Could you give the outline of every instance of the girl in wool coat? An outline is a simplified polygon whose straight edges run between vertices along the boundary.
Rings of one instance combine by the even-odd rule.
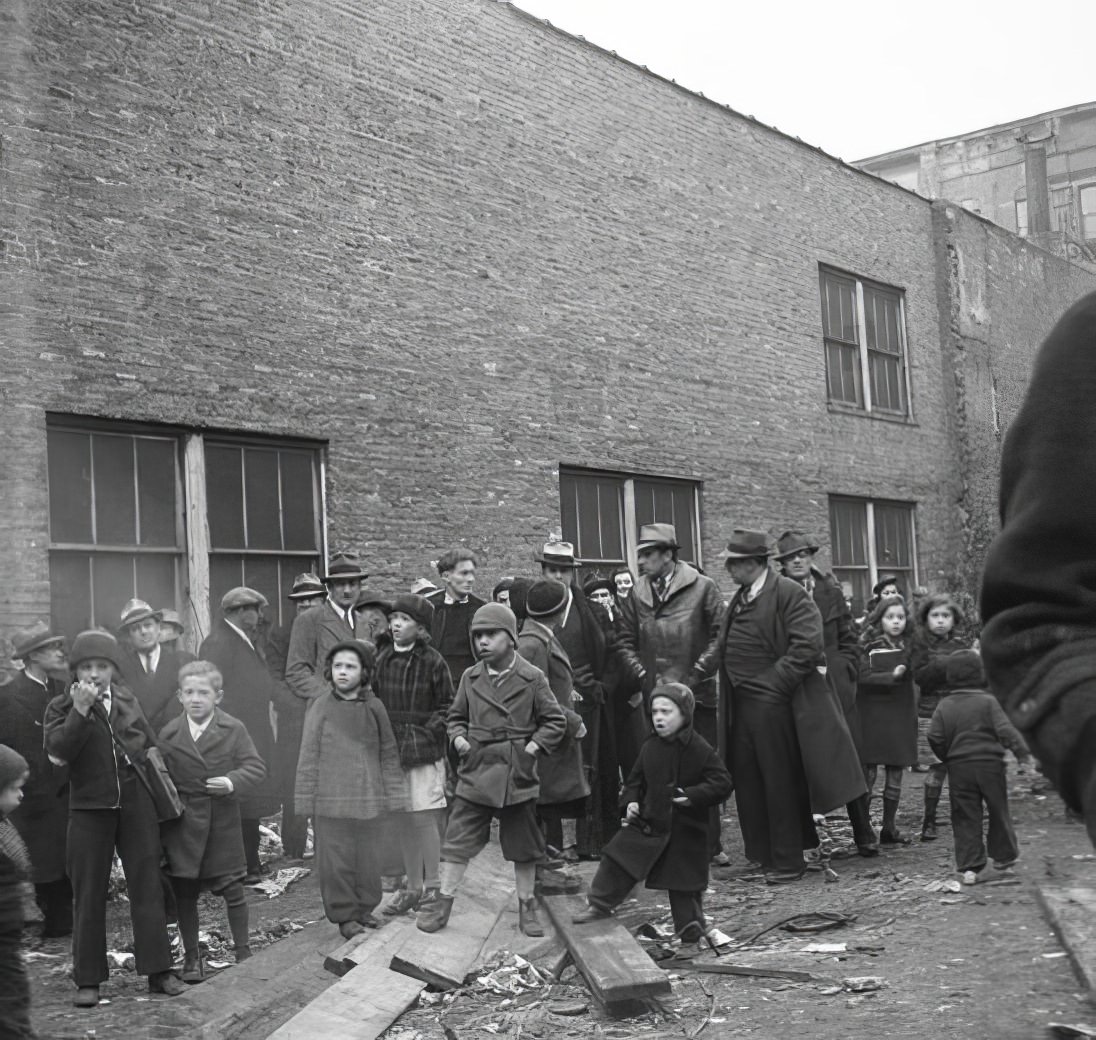
[[[408,810],[407,783],[400,765],[397,743],[387,711],[372,689],[371,680],[377,654],[372,644],[350,639],[330,648],[323,673],[331,685],[327,693],[316,699],[306,716],[295,790],[296,814],[313,817],[321,894],[326,915],[347,939],[381,923],[371,913],[382,899],[381,864],[383,823],[387,814]]]
[[[917,700],[910,661],[912,648],[911,621],[908,608],[901,596],[889,596],[881,599],[869,616],[862,640],[857,701],[861,733],[861,754],[870,799],[880,765],[884,766],[883,818],[880,841],[885,844],[908,844],[910,840],[897,829],[896,821],[904,770],[917,762]]]

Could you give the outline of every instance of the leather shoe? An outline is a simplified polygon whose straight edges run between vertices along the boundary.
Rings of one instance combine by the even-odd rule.
[[[350,939],[360,934],[365,931],[365,925],[356,920],[352,920],[340,923],[339,928],[340,934],[346,939]]]
[[[76,1007],[81,1007],[86,1008],[98,1006],[99,1000],[99,986],[86,986],[84,987],[79,987],[73,1002]]]
[[[444,896],[439,893],[436,899],[432,902],[423,906],[419,911],[417,915],[416,925],[419,930],[430,933],[443,929],[447,924],[451,914],[454,901],[454,896]]]
[[[234,947],[235,961],[238,964],[250,959],[253,955],[252,951],[249,946]]]
[[[764,876],[767,884],[774,885],[794,883],[802,878],[806,874],[806,869],[799,871],[767,871]]]
[[[578,876],[563,870],[554,870],[545,869],[537,871],[536,886],[537,894],[548,895],[566,895],[578,893],[582,888],[582,879]]]
[[[519,930],[528,937],[543,937],[545,933],[538,916],[536,897],[519,901]]]
[[[189,984],[195,984],[204,981],[204,976],[202,959],[200,953],[186,953],[184,956],[184,963],[181,977],[183,982]]]
[[[175,973],[171,971],[153,973],[148,979],[148,992],[157,993],[169,996],[177,996],[187,991],[187,987]]]
[[[576,913],[572,917],[572,924],[583,924],[605,919],[611,916],[611,912],[595,905],[589,904],[586,908]]]

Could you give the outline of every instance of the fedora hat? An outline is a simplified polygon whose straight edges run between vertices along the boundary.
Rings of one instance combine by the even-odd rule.
[[[768,544],[768,535],[764,532],[741,529],[735,529],[724,553],[725,559],[729,562],[733,560],[760,557],[767,558],[772,554]]]
[[[32,652],[55,643],[63,643],[63,636],[57,634],[52,631],[49,625],[42,621],[37,621],[29,627],[15,632],[12,639],[13,645],[13,657],[17,659],[24,659]]]
[[[637,545],[637,553],[649,548],[679,549],[675,526],[667,523],[653,523],[641,526],[639,533]]]
[[[125,604],[121,611],[120,627],[125,628],[150,618],[154,618],[158,622],[162,620],[163,615],[162,611],[155,610],[146,602],[137,598],[133,598]]]
[[[819,549],[819,545],[807,535],[801,531],[789,530],[780,535],[777,541],[774,557],[779,561],[785,559],[805,550],[814,555]]]
[[[291,591],[287,598],[294,600],[327,596],[326,586],[316,574],[309,572],[304,572],[299,574],[294,578]]]
[[[355,610],[363,609],[367,607],[375,607],[383,612],[388,613],[391,609],[391,601],[380,593],[363,590],[360,594],[354,605]]]
[[[438,586],[426,578],[419,578],[415,580],[410,589],[410,593],[424,596],[430,593],[438,590]]]
[[[325,583],[342,580],[363,580],[369,576],[363,569],[358,555],[354,553],[341,552],[335,554],[332,558],[326,574],[323,579]]]
[[[543,545],[542,552],[533,555],[536,562],[559,567],[576,568],[581,565],[575,556],[574,544],[556,539],[551,539]]]

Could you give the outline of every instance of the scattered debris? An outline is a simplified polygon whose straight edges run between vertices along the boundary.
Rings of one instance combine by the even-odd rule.
[[[481,971],[474,984],[477,989],[489,991],[506,996],[513,996],[544,986],[546,982],[545,976],[526,959],[518,955],[502,950],[493,955]]]
[[[954,879],[948,879],[946,880],[935,880],[924,886],[924,891],[929,892],[935,892],[944,891],[953,893],[957,893],[961,891],[961,885],[959,881]]]
[[[245,887],[265,893],[268,899],[272,899],[284,893],[288,886],[311,874],[311,869],[304,867],[291,867],[278,870],[277,873],[254,884]]]
[[[847,952],[847,947],[845,943],[812,943],[802,948],[802,952],[807,953],[827,953],[827,954]]]
[[[883,978],[876,976],[866,976],[864,977],[851,977],[843,980],[843,986],[846,991],[856,993],[872,992],[882,989],[886,984]]]
[[[108,968],[130,971],[135,971],[135,956],[132,952],[122,951],[107,951]]]
[[[844,926],[856,920],[856,914],[847,914],[836,911],[819,911],[799,915],[785,920],[780,926],[783,930],[791,932],[817,932]]]
[[[572,1003],[552,1004],[547,1004],[547,1010],[552,1014],[571,1017],[586,1014],[589,1010],[589,1006],[588,1002],[570,1002]]]

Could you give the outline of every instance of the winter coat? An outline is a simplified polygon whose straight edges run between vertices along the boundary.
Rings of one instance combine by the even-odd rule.
[[[148,724],[134,695],[125,687],[112,682],[109,724],[101,703],[96,703],[85,717],[74,709],[71,694],[67,692],[53,699],[47,707],[44,723],[47,752],[69,764],[70,809],[114,809],[120,806],[120,782],[113,735],[125,747],[125,753],[134,764],[144,764],[147,748],[156,744],[155,736]]]
[[[298,695],[289,685],[286,679],[286,670],[292,625],[271,627],[265,636],[264,648],[267,667],[273,681],[271,693],[276,718],[275,745],[272,760],[268,764],[274,788],[283,805],[291,805],[294,797],[295,778],[305,714],[311,701]]]
[[[409,805],[405,774],[400,765],[396,740],[386,709],[370,687],[365,687],[352,699],[341,698],[332,689],[316,701],[306,716],[296,780],[295,805],[297,815],[364,820],[375,819],[387,813],[406,811]]]
[[[567,720],[553,693],[543,672],[515,653],[514,663],[505,679],[496,687],[489,676],[486,663],[482,659],[464,673],[448,716],[448,736],[451,743],[459,736],[468,740],[472,748],[459,762],[456,795],[475,803],[499,808],[539,798],[538,759],[557,750],[566,732]],[[535,756],[526,753],[525,746],[533,740],[542,750]]]
[[[213,663],[222,672],[224,695],[221,705],[223,711],[242,722],[265,766],[273,761],[273,734],[270,721],[270,709],[275,683],[260,653],[222,618],[200,646],[199,657]],[[275,783],[268,766],[266,778],[240,799],[240,810],[244,819],[254,819],[275,813],[280,807]]]
[[[595,612],[595,608],[575,584],[569,587],[571,599],[565,622],[556,626],[555,634],[570,662],[574,690],[582,697],[577,707],[580,714],[588,716],[596,713],[605,702],[606,694],[604,679],[607,660],[607,648],[601,622]]]
[[[915,765],[918,760],[917,698],[910,666],[912,639],[908,637],[900,637],[896,644],[885,636],[866,633],[867,639],[860,648],[860,667],[857,699],[860,730],[860,751],[864,764],[900,766]],[[892,669],[884,672],[872,672],[870,666],[870,651],[902,649],[901,663],[906,665],[906,673],[896,680]]]
[[[465,670],[473,665],[476,659],[471,647],[469,628],[473,615],[486,602],[475,595],[469,595],[466,603],[446,605],[445,600],[445,589],[440,589],[424,597],[435,607],[431,624],[431,644],[441,653],[449,668],[454,686],[458,685]]]
[[[121,682],[134,693],[152,729],[158,733],[169,720],[182,713],[182,706],[177,696],[179,668],[195,659],[193,655],[181,650],[172,650],[162,646],[156,670],[152,675],[145,671],[138,652],[127,643],[120,646],[119,662]]]
[[[646,576],[639,577],[631,594],[623,603],[618,633],[622,656],[632,675],[641,682],[646,696],[658,682],[680,682],[690,686],[699,705],[717,707],[718,697],[715,676],[718,636],[725,608],[719,589],[712,580],[687,564],[678,562],[663,600],[656,605],[651,579]]]
[[[582,717],[574,710],[571,667],[566,653],[551,631],[533,619],[528,619],[519,635],[517,651],[520,656],[544,673],[554,696],[566,718],[566,733],[555,752],[538,760],[537,766],[540,782],[539,805],[552,805],[566,803],[587,797],[590,793],[578,734],[583,724]]]
[[[824,644],[828,678],[833,686],[846,717],[855,710],[859,663],[858,637],[851,614],[840,585],[832,574],[824,574],[812,567],[811,575],[814,580],[812,597],[822,616]]]
[[[20,753],[28,762],[30,772],[23,789],[23,802],[8,816],[27,846],[34,868],[34,882],[40,884],[61,879],[66,875],[65,860],[69,804],[68,769],[51,764],[44,746],[44,718],[50,699],[63,693],[62,684],[50,678],[44,687],[21,670],[10,684],[0,687],[0,742]]]
[[[357,638],[369,642],[367,625],[358,618],[353,629],[328,598],[323,604],[296,616],[293,622],[285,671],[286,680],[290,688],[298,697],[310,701],[326,694],[331,685],[322,675],[329,650],[338,643]]]
[[[423,639],[417,640],[409,651],[398,652],[387,638],[380,647],[372,680],[373,689],[385,707],[399,747],[406,741],[417,741],[424,745],[433,744],[435,752],[431,762],[443,758],[446,750],[446,718],[454,693],[450,672],[442,655]]]
[[[960,638],[954,629],[942,639],[925,630],[919,630],[913,638],[910,667],[919,692],[918,713],[921,718],[931,718],[940,699],[948,692],[946,674],[948,657],[954,652],[971,648],[971,640]]]
[[[861,763],[835,691],[819,669],[825,660],[822,615],[801,585],[770,570],[759,597],[741,606],[741,611],[757,611],[755,621],[765,640],[762,649],[773,662],[765,671],[743,682],[754,690],[790,702],[813,812],[826,813],[851,801],[866,791]],[[727,639],[745,590],[739,590],[723,617],[718,640],[720,680],[729,695],[734,690],[733,667],[727,660]],[[733,694],[726,697],[728,730],[734,730]]]
[[[161,838],[165,851],[170,875],[183,878],[217,879],[242,878],[247,870],[241,830],[240,799],[265,779],[266,768],[243,724],[217,707],[207,729],[194,742],[186,715],[177,716],[164,726],[159,735],[159,745],[172,778],[186,807],[181,817],[161,825]],[[205,782],[212,777],[227,777],[233,785],[233,793],[226,796],[209,796],[205,790]]]
[[[653,734],[644,743],[621,795],[621,804],[639,803],[641,819],[622,828],[602,851],[636,880],[646,879],[646,887],[699,893],[707,889],[710,854],[709,809],[725,800],[732,791],[731,777],[715,750],[688,725],[666,740]],[[679,787],[693,804],[678,807],[671,802]]]
[[[1026,760],[1030,753],[1021,735],[1009,721],[997,700],[984,689],[956,689],[940,702],[932,718],[928,733],[928,742],[936,756],[946,763],[981,761],[1002,761],[1006,747],[1020,760]]]

